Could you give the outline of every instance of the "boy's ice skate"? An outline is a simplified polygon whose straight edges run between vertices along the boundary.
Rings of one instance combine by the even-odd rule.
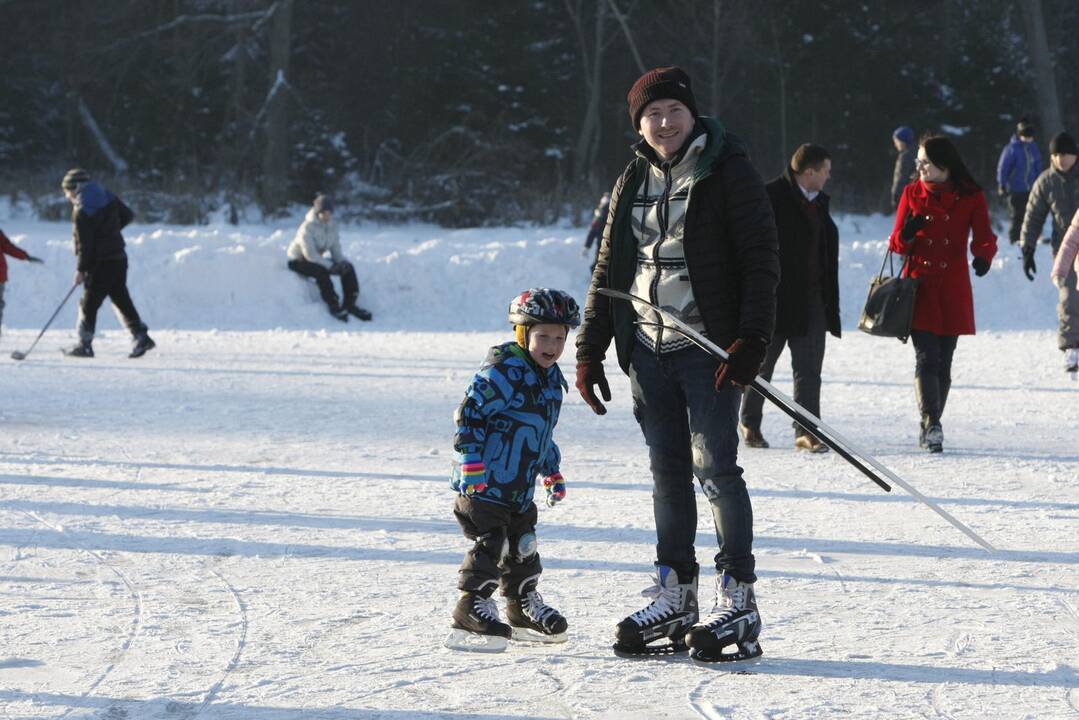
[[[445,647],[456,650],[479,652],[502,652],[506,650],[512,632],[510,626],[500,621],[496,601],[491,597],[465,591],[461,596],[453,612],[452,631],[444,643]]]
[[[739,662],[752,660],[761,656],[762,651],[758,638],[762,626],[756,603],[753,584],[739,582],[725,572],[716,578],[716,592],[715,605],[707,616],[689,630],[687,638],[691,660],[703,662]]]
[[[520,597],[507,597],[507,619],[512,629],[512,640],[554,643],[565,642],[568,624],[565,618],[555,609],[546,604],[532,582],[531,587]]]
[[[698,620],[697,582],[695,570],[690,577],[680,578],[677,571],[668,566],[657,565],[656,584],[640,594],[654,599],[646,607],[632,614],[618,624],[614,649],[618,656],[629,657],[670,654],[686,651],[685,633]],[[658,640],[669,640],[670,642],[654,645],[648,644]]]

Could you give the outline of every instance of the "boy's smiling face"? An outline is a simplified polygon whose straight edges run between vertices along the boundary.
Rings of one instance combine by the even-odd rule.
[[[567,338],[567,330],[564,325],[556,324],[538,324],[530,328],[527,335],[528,341],[527,349],[533,359],[540,367],[547,369],[554,365],[563,353]]]

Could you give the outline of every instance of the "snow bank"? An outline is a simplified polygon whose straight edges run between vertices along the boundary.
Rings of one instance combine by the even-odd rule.
[[[355,264],[361,285],[361,304],[374,312],[375,325],[340,325],[324,311],[313,283],[287,272],[285,250],[300,221],[295,219],[262,225],[184,227],[134,224],[126,232],[131,271],[129,284],[138,307],[151,328],[244,330],[287,329],[476,330],[493,330],[505,327],[505,309],[511,297],[526,287],[543,285],[566,289],[582,300],[587,287],[589,259],[580,256],[585,229],[564,226],[451,230],[428,225],[382,226],[347,226],[342,229],[342,248]],[[40,328],[68,289],[74,269],[69,224],[29,220],[20,208],[0,208],[0,226],[15,242],[46,261],[43,267],[12,261],[3,323],[11,328]],[[1049,329],[1055,326],[1055,291],[1048,279],[1048,253],[1039,255],[1044,270],[1032,284],[1022,275],[1018,251],[1003,246],[988,277],[974,279],[978,329]],[[855,329],[870,279],[879,268],[891,222],[890,216],[839,216],[842,314],[844,327]],[[57,327],[74,325],[77,310],[73,301],[57,320]],[[120,327],[111,313],[103,312],[98,325],[105,330]]]

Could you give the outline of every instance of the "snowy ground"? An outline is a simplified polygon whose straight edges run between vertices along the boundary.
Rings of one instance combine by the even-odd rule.
[[[980,335],[960,341],[945,427],[946,453],[930,458],[917,449],[911,347],[852,331],[828,346],[823,403],[828,420],[1000,549],[990,556],[900,489],[886,495],[835,456],[798,455],[785,416],[766,409],[764,431],[774,448],[741,453],[754,504],[765,661],[744,675],[674,659],[631,661],[615,658],[609,649],[615,622],[642,604],[654,543],[647,455],[630,411],[628,382],[610,365],[614,403],[601,419],[570,393],[557,433],[569,487],[566,503],[540,512],[545,597],[571,621],[570,640],[562,647],[516,646],[496,657],[443,650],[459,561],[468,545],[451,517],[447,478],[453,410],[487,346],[503,340],[501,310],[534,261],[554,286],[582,286],[578,231],[563,229],[444,232],[429,228],[353,230],[347,236],[377,321],[338,328],[288,275],[230,274],[205,280],[205,293],[219,293],[226,278],[239,294],[215,316],[169,303],[191,278],[163,258],[198,244],[206,251],[225,229],[167,230],[157,252],[149,228],[132,249],[133,266],[158,267],[132,284],[160,347],[139,361],[127,360],[124,333],[107,329],[91,362],[62,358],[56,348],[71,341],[72,308],[26,361],[0,363],[0,713],[15,718],[568,718],[1067,718],[1079,716],[1079,454],[1079,388],[1060,370],[1048,282],[1026,283],[1009,251],[978,290]],[[29,346],[47,314],[28,286],[60,298],[69,275],[67,247],[54,239],[43,274],[14,262],[0,355]],[[845,223],[845,320],[864,295],[878,224],[860,236]],[[286,240],[271,228],[249,228],[246,252],[272,263]],[[702,502],[698,557],[706,567],[715,546]],[[26,247],[63,226],[25,222],[19,241]],[[489,272],[471,285],[453,255]],[[776,385],[790,391],[789,361],[781,359]],[[260,283],[269,303],[244,305]],[[430,293],[453,287],[452,307]],[[20,231],[18,218],[2,224],[9,236]]]

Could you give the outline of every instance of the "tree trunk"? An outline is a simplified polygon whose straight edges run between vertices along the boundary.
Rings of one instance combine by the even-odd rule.
[[[592,45],[590,53],[580,13],[581,5],[571,15],[577,30],[581,53],[587,95],[584,116],[579,131],[574,153],[574,177],[586,179],[590,190],[594,190],[596,185],[595,166],[601,135],[600,110],[600,102],[602,95],[602,60],[605,42],[605,26],[607,3],[601,1],[596,3]]]
[[[780,145],[778,157],[782,158],[787,156],[790,151],[787,146],[787,103],[786,80],[786,68],[778,35],[778,31],[776,27],[773,8],[769,16],[774,54],[778,77],[778,108],[780,135]]]
[[[711,94],[710,113],[714,118],[719,116],[720,95],[719,80],[719,54],[720,44],[719,39],[721,27],[722,0],[713,0],[713,19],[711,39],[711,49],[710,68],[711,72],[710,85]]]
[[[1023,18],[1027,36],[1028,48],[1035,73],[1035,85],[1041,116],[1042,131],[1049,137],[1063,130],[1062,116],[1052,60],[1049,50],[1041,0],[1030,0],[1019,4],[1019,13]]]
[[[266,143],[262,166],[261,200],[264,212],[273,213],[284,207],[288,198],[288,178],[289,164],[288,141],[288,111],[286,93],[274,92],[267,110],[266,133]],[[288,77],[291,48],[291,28],[292,0],[278,0],[271,23],[269,40],[270,58],[270,85],[274,88]]]

